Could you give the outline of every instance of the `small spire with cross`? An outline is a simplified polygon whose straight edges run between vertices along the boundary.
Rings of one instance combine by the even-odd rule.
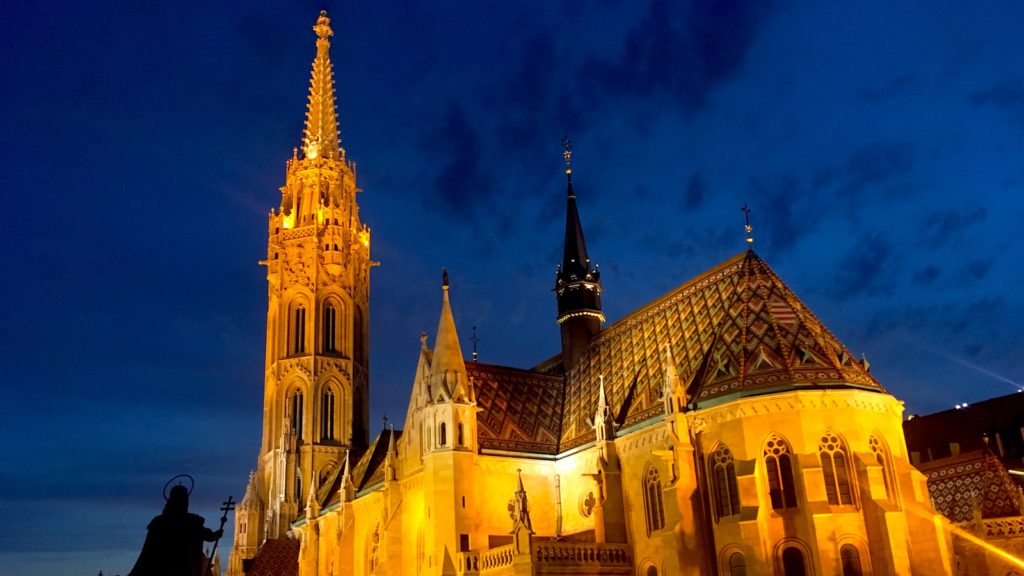
[[[471,342],[473,343],[473,347],[472,358],[475,363],[478,359],[478,351],[477,346],[479,339],[477,336],[477,327],[473,325],[472,329],[472,333]]]
[[[746,241],[749,247],[753,245],[754,239],[752,235],[752,228],[749,216],[751,211],[745,202],[741,209],[745,215],[745,223]]]
[[[568,136],[564,136],[562,140],[563,150],[564,148],[563,155],[566,166],[565,171],[568,179],[571,183],[571,175],[572,171],[571,167],[572,149],[572,144]]]

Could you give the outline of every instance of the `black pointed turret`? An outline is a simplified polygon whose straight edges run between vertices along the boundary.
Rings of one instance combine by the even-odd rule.
[[[599,332],[604,319],[601,307],[601,287],[599,270],[591,265],[577,208],[571,177],[571,169],[567,167],[566,171],[568,179],[566,223],[563,261],[556,274],[555,290],[558,308],[557,322],[561,327],[563,364],[566,370],[571,369],[593,337]]]

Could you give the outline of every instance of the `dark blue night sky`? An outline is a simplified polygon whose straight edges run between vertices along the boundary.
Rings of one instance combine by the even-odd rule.
[[[476,325],[482,361],[526,367],[558,352],[552,284],[561,248],[565,188],[560,141],[566,133],[574,140],[574,182],[591,257],[602,266],[606,314],[611,322],[745,248],[741,205],[751,206],[756,250],[851,350],[866,353],[875,376],[916,414],[1012,392],[1024,384],[1022,233],[1024,191],[1024,4],[1017,2],[782,2],[606,1],[330,3],[342,143],[359,166],[362,218],[373,228],[372,326],[371,425],[378,432],[382,415],[403,419],[422,332],[437,327],[441,266],[451,272],[453,306],[465,349]],[[239,499],[258,452],[264,358],[266,214],[279,200],[285,161],[300,142],[320,2],[71,3],[59,1],[0,4],[0,141],[4,256],[0,460],[0,575],[123,574],[130,569],[168,477],[187,471],[198,477],[192,508],[214,523],[217,504],[230,493]]]

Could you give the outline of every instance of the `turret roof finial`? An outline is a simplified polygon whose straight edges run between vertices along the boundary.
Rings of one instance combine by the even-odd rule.
[[[446,292],[449,287],[449,276],[446,267],[442,270],[442,287]]]
[[[324,40],[333,35],[333,32],[330,26],[330,20],[327,16],[327,10],[321,10],[320,14],[313,28],[319,39]]]
[[[741,209],[745,215],[745,222],[746,242],[751,248],[754,241],[752,234],[752,227],[750,223],[749,215],[751,211],[748,207],[745,202]]]
[[[572,147],[571,140],[565,135],[562,140],[563,150],[563,156],[565,160],[566,166],[565,170],[570,186],[569,192],[572,193],[571,184],[571,177],[572,171],[571,167]]]

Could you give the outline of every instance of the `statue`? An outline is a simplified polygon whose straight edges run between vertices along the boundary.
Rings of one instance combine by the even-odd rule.
[[[189,497],[191,489],[179,483],[171,488],[168,497],[165,486],[166,504],[162,513],[154,518],[147,527],[148,533],[138,560],[128,576],[204,576],[207,570],[207,560],[203,553],[203,543],[217,541],[223,535],[223,527],[216,531],[206,528],[204,517],[188,512]]]

